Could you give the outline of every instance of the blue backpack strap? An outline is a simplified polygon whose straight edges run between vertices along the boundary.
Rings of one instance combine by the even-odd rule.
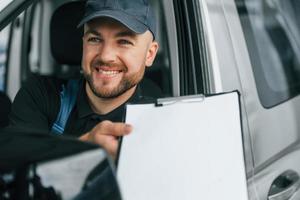
[[[66,86],[63,83],[62,88],[62,90],[60,94],[60,102],[61,102],[60,106],[60,110],[54,123],[51,129],[51,133],[53,133],[59,135],[63,134],[67,121],[72,110],[76,102],[77,96],[79,89],[79,80],[69,80]]]

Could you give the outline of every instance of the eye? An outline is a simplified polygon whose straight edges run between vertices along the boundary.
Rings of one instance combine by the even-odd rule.
[[[120,39],[118,42],[119,44],[124,45],[132,45],[134,44],[130,41],[125,39]]]
[[[98,43],[102,41],[101,38],[97,37],[89,37],[87,40],[88,42],[93,43]]]

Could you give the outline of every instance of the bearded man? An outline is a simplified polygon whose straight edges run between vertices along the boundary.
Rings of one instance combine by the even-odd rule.
[[[154,61],[158,48],[158,44],[155,39],[155,19],[150,4],[145,0],[88,0],[85,9],[85,14],[77,27],[84,27],[83,40],[82,68],[83,76],[79,81],[65,81],[55,78],[35,76],[29,80],[19,91],[14,101],[10,118],[10,126],[29,128],[62,134],[63,133],[77,137],[81,140],[98,144],[104,148],[114,159],[116,155],[118,146],[118,137],[129,134],[133,127],[122,122],[126,103],[137,101],[141,95],[139,84],[143,78],[146,67],[150,67]],[[72,105],[67,117],[61,125],[59,117],[64,113],[64,105]],[[75,100],[65,104],[66,98]]]

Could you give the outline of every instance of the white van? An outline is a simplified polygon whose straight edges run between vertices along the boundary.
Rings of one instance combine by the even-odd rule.
[[[300,152],[299,148],[300,130],[300,63],[300,1],[296,0],[152,0],[159,22],[158,40],[161,44],[157,59],[152,68],[147,71],[146,76],[159,86],[165,96],[179,96],[193,94],[210,94],[238,90],[241,94],[241,103],[243,135],[243,141],[248,188],[248,195],[250,200],[295,200],[300,199]],[[0,0],[0,27],[0,89],[12,99],[22,84],[31,73],[46,75],[55,75],[67,78],[74,75],[78,69],[77,64],[64,63],[55,58],[51,49],[51,18],[54,11],[69,0]]]

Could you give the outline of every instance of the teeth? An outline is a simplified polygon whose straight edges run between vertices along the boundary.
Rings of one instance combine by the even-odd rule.
[[[119,71],[106,71],[99,69],[99,72],[105,75],[114,75],[119,73]]]

